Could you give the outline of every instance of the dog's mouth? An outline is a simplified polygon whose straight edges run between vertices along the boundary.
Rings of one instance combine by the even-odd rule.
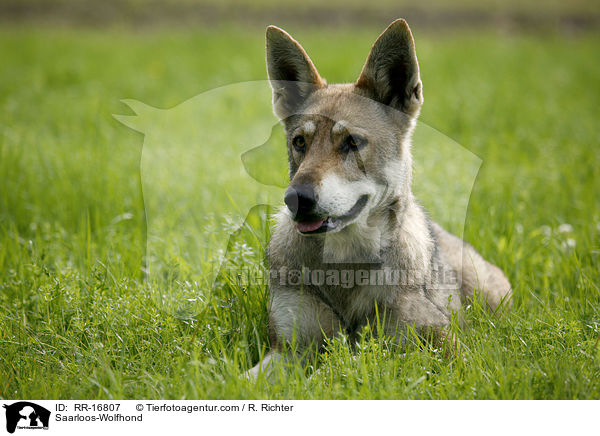
[[[368,202],[369,196],[365,194],[361,196],[348,212],[348,213],[338,217],[331,217],[331,216],[313,221],[298,221],[296,224],[298,231],[303,234],[316,234],[330,232],[335,232],[340,230],[353,221],[362,211]]]

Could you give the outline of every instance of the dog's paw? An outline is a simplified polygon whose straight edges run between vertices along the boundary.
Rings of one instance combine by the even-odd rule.
[[[242,374],[242,378],[255,382],[262,376],[266,380],[272,383],[274,379],[276,366],[278,362],[282,362],[286,359],[279,353],[275,352],[269,352],[252,368]]]

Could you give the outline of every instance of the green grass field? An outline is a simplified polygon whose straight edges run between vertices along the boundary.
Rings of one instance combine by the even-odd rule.
[[[0,398],[58,399],[131,398],[444,399],[600,399],[600,141],[598,97],[600,93],[599,34],[589,32],[570,37],[552,34],[499,36],[493,33],[450,32],[442,34],[415,34],[426,99],[421,119],[478,156],[483,162],[469,204],[464,236],[486,257],[505,270],[514,287],[514,311],[508,316],[496,320],[475,304],[467,309],[459,334],[463,346],[460,355],[449,358],[433,348],[398,350],[381,338],[371,338],[369,331],[354,351],[341,339],[331,342],[310,378],[298,367],[290,368],[277,384],[247,382],[239,377],[267,348],[267,288],[261,284],[238,287],[232,268],[223,271],[214,290],[183,267],[163,283],[145,282],[146,217],[140,170],[143,136],[116,121],[111,115],[132,113],[119,100],[132,98],[165,109],[212,88],[236,82],[265,79],[263,33],[222,28],[184,33],[165,29],[134,31],[4,27],[0,29],[0,385]],[[354,80],[379,29],[296,30],[291,28],[330,83]],[[269,232],[264,210],[255,217],[255,234],[239,235],[232,266],[259,268]],[[202,237],[203,228],[191,228],[186,238]],[[184,257],[173,260],[181,267]]]

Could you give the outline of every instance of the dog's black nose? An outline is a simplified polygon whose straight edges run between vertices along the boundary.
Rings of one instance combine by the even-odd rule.
[[[313,211],[316,205],[315,191],[311,185],[303,184],[290,186],[285,193],[284,201],[295,219],[300,221],[304,217],[310,215]]]

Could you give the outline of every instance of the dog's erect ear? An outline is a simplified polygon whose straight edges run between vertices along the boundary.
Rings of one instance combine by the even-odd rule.
[[[365,91],[369,97],[412,115],[417,113],[423,101],[421,82],[413,37],[409,27],[404,19],[398,19],[391,24],[377,39],[370,52],[360,75],[356,83],[356,87]]]
[[[304,49],[286,32],[276,26],[268,26],[266,34],[266,58],[268,75],[273,92],[273,105],[275,114],[282,120],[294,113],[310,93],[319,88],[325,86],[325,82],[320,76]]]

